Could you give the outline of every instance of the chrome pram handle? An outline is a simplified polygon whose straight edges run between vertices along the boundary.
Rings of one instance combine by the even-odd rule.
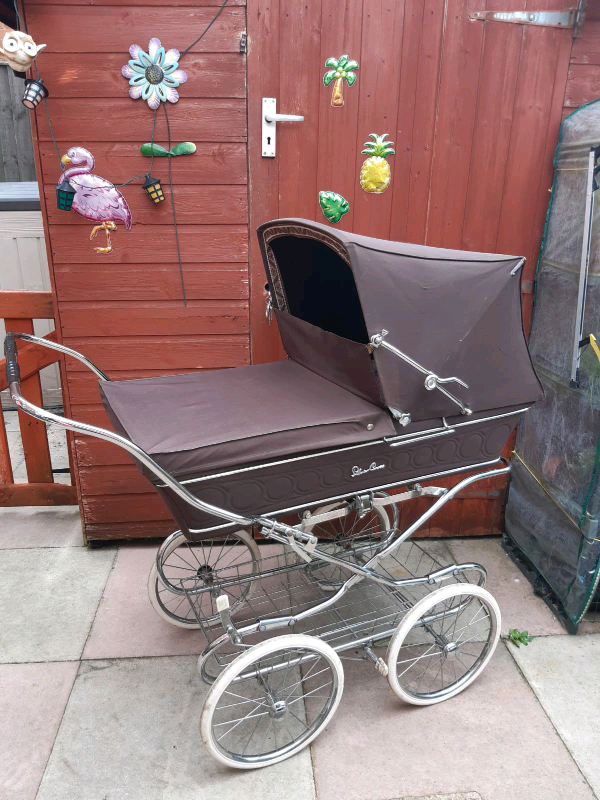
[[[297,531],[289,526],[263,517],[245,517],[209,504],[199,499],[192,494],[168,472],[156,462],[142,449],[130,440],[114,432],[95,426],[56,415],[35,405],[24,398],[21,392],[21,380],[16,339],[20,339],[34,344],[56,350],[79,360],[89,368],[102,380],[111,380],[95,364],[81,354],[63,345],[24,333],[11,333],[6,334],[4,349],[6,361],[6,375],[11,398],[19,410],[45,423],[53,423],[74,432],[99,438],[121,447],[142,464],[192,507],[244,527],[257,524],[280,536],[296,535]]]

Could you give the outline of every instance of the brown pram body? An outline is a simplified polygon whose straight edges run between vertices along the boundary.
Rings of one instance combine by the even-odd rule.
[[[100,384],[104,405],[116,430],[136,443],[195,495],[243,515],[266,514],[294,509],[361,491],[381,489],[496,463],[521,413],[542,394],[532,367],[522,331],[518,258],[452,251],[382,241],[340,232],[305,220],[276,220],[258,229],[273,309],[289,360],[224,370]],[[190,540],[214,537],[216,530],[230,527],[220,519],[193,508],[140,464],[161,495],[182,530]],[[469,410],[468,414],[442,392],[424,387],[425,374],[370,339],[386,330],[386,339],[435,376],[458,376],[468,387],[443,383]]]
[[[114,383],[80,352],[25,334],[8,334],[5,343],[7,379],[17,408],[39,419],[109,441],[125,449],[161,494],[180,527],[160,547],[148,581],[150,602],[165,622],[204,633],[198,667],[202,679],[210,685],[199,724],[203,741],[215,759],[231,767],[250,769],[276,763],[305,748],[329,722],[338,707],[345,680],[339,652],[370,659],[398,697],[417,706],[450,699],[468,686],[485,668],[500,638],[500,609],[485,587],[486,569],[477,563],[444,563],[437,548],[408,538],[450,500],[478,480],[508,474],[511,465],[494,466],[519,415],[542,395],[530,360],[521,323],[520,258],[434,249],[365,238],[302,220],[275,220],[258,229],[272,305],[288,361]],[[83,361],[99,378],[104,405],[117,433],[61,417],[31,404],[22,396],[15,338],[52,348]],[[398,506],[417,497],[433,504],[401,532]],[[472,470],[450,488],[420,482]],[[388,644],[385,659],[375,649]],[[405,486],[391,495],[382,490]]]

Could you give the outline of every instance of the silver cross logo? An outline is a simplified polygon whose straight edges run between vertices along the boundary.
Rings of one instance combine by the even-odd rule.
[[[358,466],[353,466],[351,472],[351,476],[355,477],[366,474],[371,471],[379,470],[385,468],[385,464],[378,465],[374,461],[370,466],[365,469]]]

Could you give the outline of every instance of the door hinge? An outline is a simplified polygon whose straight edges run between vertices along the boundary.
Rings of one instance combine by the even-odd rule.
[[[239,49],[239,52],[243,54],[247,53],[247,33],[245,32],[241,34]]]
[[[586,6],[585,0],[580,0],[577,6],[563,11],[476,11],[469,14],[471,20],[503,22],[525,25],[572,29],[574,37],[578,34],[584,22]]]

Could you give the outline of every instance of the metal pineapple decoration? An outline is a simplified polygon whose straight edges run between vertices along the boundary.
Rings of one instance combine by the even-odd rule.
[[[360,184],[363,190],[368,193],[382,193],[388,188],[391,177],[391,172],[387,157],[396,152],[393,148],[393,142],[385,142],[389,134],[378,135],[371,132],[372,142],[364,142],[365,149],[360,152],[371,156],[363,162],[360,174]]]
[[[349,55],[343,55],[338,59],[331,57],[326,60],[325,67],[333,67],[325,73],[323,77],[323,83],[327,88],[333,80],[334,82],[332,93],[331,105],[335,107],[343,106],[344,102],[342,89],[344,79],[350,87],[355,83],[357,76],[355,70],[359,69],[359,64],[354,60],[349,60]]]

